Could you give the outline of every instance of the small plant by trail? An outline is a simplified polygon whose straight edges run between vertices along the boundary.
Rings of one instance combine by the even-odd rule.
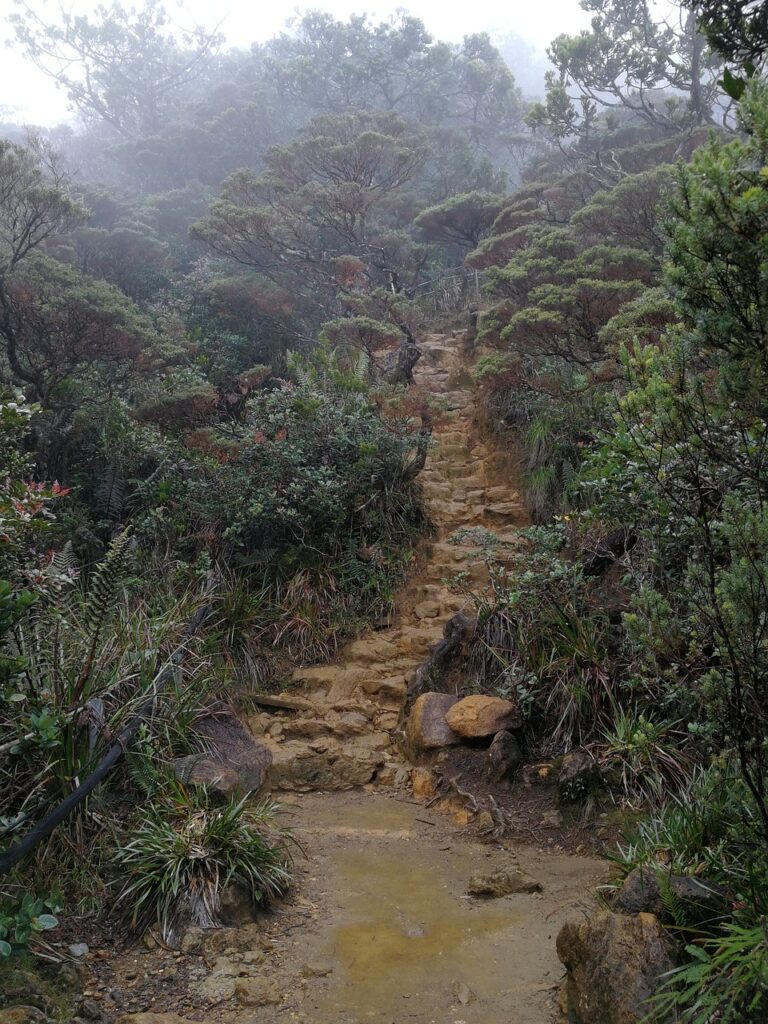
[[[176,783],[157,795],[140,814],[131,840],[116,849],[115,863],[121,875],[127,876],[118,898],[132,927],[140,930],[157,923],[164,943],[176,945],[185,925],[214,928],[222,925],[221,894],[230,886],[237,887],[254,907],[267,905],[272,898],[285,892],[290,882],[290,834],[275,825],[276,804],[251,805],[247,794],[237,801],[219,802],[204,789],[187,789]]]
[[[0,893],[0,962],[14,954],[33,948],[36,938],[58,926],[58,919],[56,915],[61,909],[53,898],[37,897],[28,892],[14,893]]]

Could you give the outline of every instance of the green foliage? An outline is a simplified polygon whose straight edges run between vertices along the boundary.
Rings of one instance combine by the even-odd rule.
[[[212,537],[214,553],[227,552],[228,561],[251,574],[255,593],[270,594],[262,604],[261,628],[276,630],[275,636],[291,650],[325,655],[334,647],[336,634],[348,634],[359,619],[388,612],[393,582],[408,559],[414,539],[424,525],[423,510],[408,469],[415,442],[413,429],[407,419],[384,419],[356,373],[347,374],[334,362],[319,363],[300,372],[305,382],[258,395],[249,402],[237,443],[222,462],[211,461],[208,470],[185,484],[186,530],[205,530]],[[217,484],[212,490],[209,480],[215,470]],[[208,440],[209,450],[216,450],[215,437]]]
[[[768,931],[763,919],[759,924],[745,927],[734,922],[726,924],[723,935],[705,940],[703,945],[686,945],[689,962],[671,972],[666,978],[659,994],[653,999],[650,1020],[667,1021],[671,1012],[675,1019],[688,1024],[707,1024],[714,1019],[727,1024],[735,1024],[747,1020],[761,1020],[768,1010]]]
[[[688,781],[689,759],[681,748],[685,735],[675,732],[674,724],[655,720],[651,716],[628,709],[617,708],[610,729],[606,731],[604,760],[608,767],[619,771],[621,787],[628,796],[638,795],[647,801],[658,804],[686,786]]]
[[[56,928],[58,924],[57,914],[61,908],[50,898],[38,898],[26,892],[12,898],[6,897],[0,900],[0,962],[13,954],[25,951],[36,936]]]
[[[168,793],[152,801],[137,823],[132,839],[116,850],[116,865],[128,875],[119,896],[133,927],[141,929],[156,923],[165,942],[176,944],[181,927],[190,924],[207,928],[221,926],[221,894],[229,885],[240,887],[255,905],[262,905],[285,891],[290,881],[289,834],[274,827],[275,805],[265,804],[251,807],[247,795],[238,802],[215,803],[205,789],[186,790],[178,785]]]
[[[568,561],[563,550],[565,538],[562,526],[532,528],[525,532],[526,543],[521,549],[510,551],[486,543],[483,549],[491,575],[490,591],[473,595],[477,606],[478,622],[469,663],[477,686],[483,690],[515,696],[528,711],[529,727],[535,736],[546,736],[546,750],[564,748],[596,738],[613,720],[624,696],[610,672],[613,641],[608,617],[588,613],[591,585],[582,574],[580,565]]]

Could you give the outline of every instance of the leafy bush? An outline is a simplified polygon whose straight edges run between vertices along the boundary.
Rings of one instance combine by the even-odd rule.
[[[685,950],[691,960],[668,975],[660,991],[652,1000],[651,1020],[662,1022],[668,1021],[671,1013],[682,1024],[709,1024],[713,1021],[728,1024],[765,1020],[768,1013],[768,926],[764,918],[758,923],[747,927],[734,922],[726,924],[723,935],[705,940],[702,945],[688,944]]]
[[[688,786],[683,791],[672,795],[666,803],[636,825],[619,850],[617,861],[626,873],[637,867],[648,867],[674,873],[700,876],[725,886],[736,906],[751,907],[757,916],[768,913],[768,868],[754,854],[760,843],[759,818],[752,795],[733,764],[716,762],[707,768],[693,768]]]
[[[27,892],[0,900],[0,960],[9,957],[14,953],[26,950],[37,935],[58,927],[58,920],[56,916],[60,909],[55,900],[48,898],[38,898]]]
[[[690,763],[683,746],[686,739],[685,734],[675,730],[674,724],[655,719],[651,713],[638,713],[633,709],[624,710],[619,707],[614,714],[612,725],[604,734],[606,746],[602,759],[608,768],[618,772],[621,786],[627,796],[639,795],[648,802],[659,803],[686,787],[689,777]]]
[[[590,606],[590,582],[584,577],[580,565],[567,556],[563,524],[547,527],[534,527],[522,532],[523,546],[513,551],[488,541],[483,549],[491,574],[491,586],[487,593],[473,595],[477,606],[478,622],[470,660],[476,684],[481,688],[516,697],[529,714],[529,727],[537,738],[545,736],[547,749],[561,749],[596,738],[613,721],[618,699],[611,673],[612,632],[607,616],[599,614]]]
[[[257,906],[286,891],[290,878],[290,863],[287,832],[275,828],[273,821],[277,808],[273,803],[250,807],[247,795],[236,803],[217,804],[205,789],[186,790],[176,784],[165,797],[150,804],[137,823],[132,840],[117,849],[116,862],[119,871],[129,873],[120,896],[133,927],[144,929],[153,922],[158,924],[165,942],[175,944],[184,926],[216,927],[221,925],[221,894],[230,885],[240,886]]]
[[[274,643],[307,659],[328,657],[340,636],[349,636],[361,621],[389,614],[395,583],[410,559],[414,543],[427,524],[412,465],[426,436],[418,434],[408,416],[386,415],[379,409],[376,393],[353,371],[346,372],[332,356],[319,354],[314,365],[295,365],[298,382],[255,395],[247,404],[242,424],[228,430],[226,439],[211,429],[202,448],[199,435],[195,435],[194,473],[174,474],[158,480],[157,501],[173,514],[172,535],[163,541],[196,557],[201,549],[240,577],[259,601],[251,607],[251,628],[267,645]],[[158,518],[151,516],[142,528],[148,543],[162,536]]]

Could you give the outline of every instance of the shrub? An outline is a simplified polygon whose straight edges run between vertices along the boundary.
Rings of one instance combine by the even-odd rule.
[[[278,807],[266,803],[250,808],[247,795],[238,802],[217,804],[204,788],[187,790],[177,784],[143,812],[132,840],[116,850],[116,865],[121,872],[129,872],[120,895],[133,928],[143,929],[154,923],[158,923],[164,942],[174,945],[186,924],[209,928],[221,926],[221,898],[223,890],[230,885],[241,887],[256,905],[262,905],[287,889],[290,880],[289,833],[275,828],[273,820]]]
[[[39,898],[27,892],[0,901],[0,960],[27,949],[37,935],[57,927],[59,921],[55,915],[60,909],[52,898]]]
[[[628,872],[637,867],[647,867],[673,873],[701,876],[726,888],[736,906],[751,906],[755,915],[768,913],[768,868],[754,853],[760,846],[759,817],[750,791],[733,764],[717,762],[707,768],[693,768],[688,786],[681,792],[672,795],[666,803],[636,825],[620,848],[617,859],[623,870]]]
[[[763,918],[759,923],[745,927],[733,921],[725,926],[723,935],[705,940],[701,945],[689,944],[686,948],[690,961],[669,974],[661,990],[654,998],[650,1019],[666,1023],[674,1013],[674,1020],[686,1024],[742,1024],[747,1021],[764,1021],[768,1014],[768,926]]]

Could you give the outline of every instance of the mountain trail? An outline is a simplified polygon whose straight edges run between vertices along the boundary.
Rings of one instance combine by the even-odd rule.
[[[587,832],[602,832],[583,823],[565,828],[551,787],[539,785],[533,765],[532,782],[496,790],[488,806],[502,809],[509,826],[491,842],[481,842],[460,791],[420,802],[411,795],[411,771],[397,744],[408,686],[464,600],[444,582],[462,571],[477,586],[487,581],[487,569],[471,543],[455,543],[451,535],[461,527],[486,527],[512,544],[527,516],[514,486],[514,462],[482,441],[473,422],[473,393],[461,337],[432,335],[423,341],[416,382],[441,398],[444,407],[422,478],[436,531],[403,588],[391,623],[346,645],[332,664],[297,669],[288,699],[296,706],[251,717],[248,724],[273,753],[270,787],[300,847],[295,859],[295,883],[289,896],[254,921],[249,903],[229,909],[244,916],[239,925],[200,936],[181,953],[160,948],[127,950],[121,957],[95,961],[92,992],[106,991],[129,1012],[118,1024],[254,1024],[547,1024],[560,1019],[556,994],[563,971],[556,954],[555,937],[565,918],[593,909],[595,886],[607,879],[606,861],[582,854],[589,846]],[[523,890],[493,900],[469,895],[470,876],[502,871],[526,880]],[[483,754],[467,747],[466,758]]]
[[[307,702],[298,714],[266,715],[250,722],[270,748],[273,758],[270,786],[277,791],[345,790],[371,781],[390,782],[402,762],[395,740],[407,691],[434,644],[441,639],[446,623],[468,603],[445,583],[460,573],[474,587],[488,582],[487,570],[471,539],[456,542],[451,535],[463,528],[479,527],[494,531],[502,541],[514,543],[518,528],[528,522],[520,495],[510,484],[510,459],[480,439],[474,420],[474,398],[468,358],[462,335],[431,334],[419,343],[423,355],[414,372],[414,383],[437,400],[439,406],[431,449],[420,478],[436,532],[399,595],[391,626],[371,631],[344,647],[331,664],[300,668],[294,673],[292,694]]]

